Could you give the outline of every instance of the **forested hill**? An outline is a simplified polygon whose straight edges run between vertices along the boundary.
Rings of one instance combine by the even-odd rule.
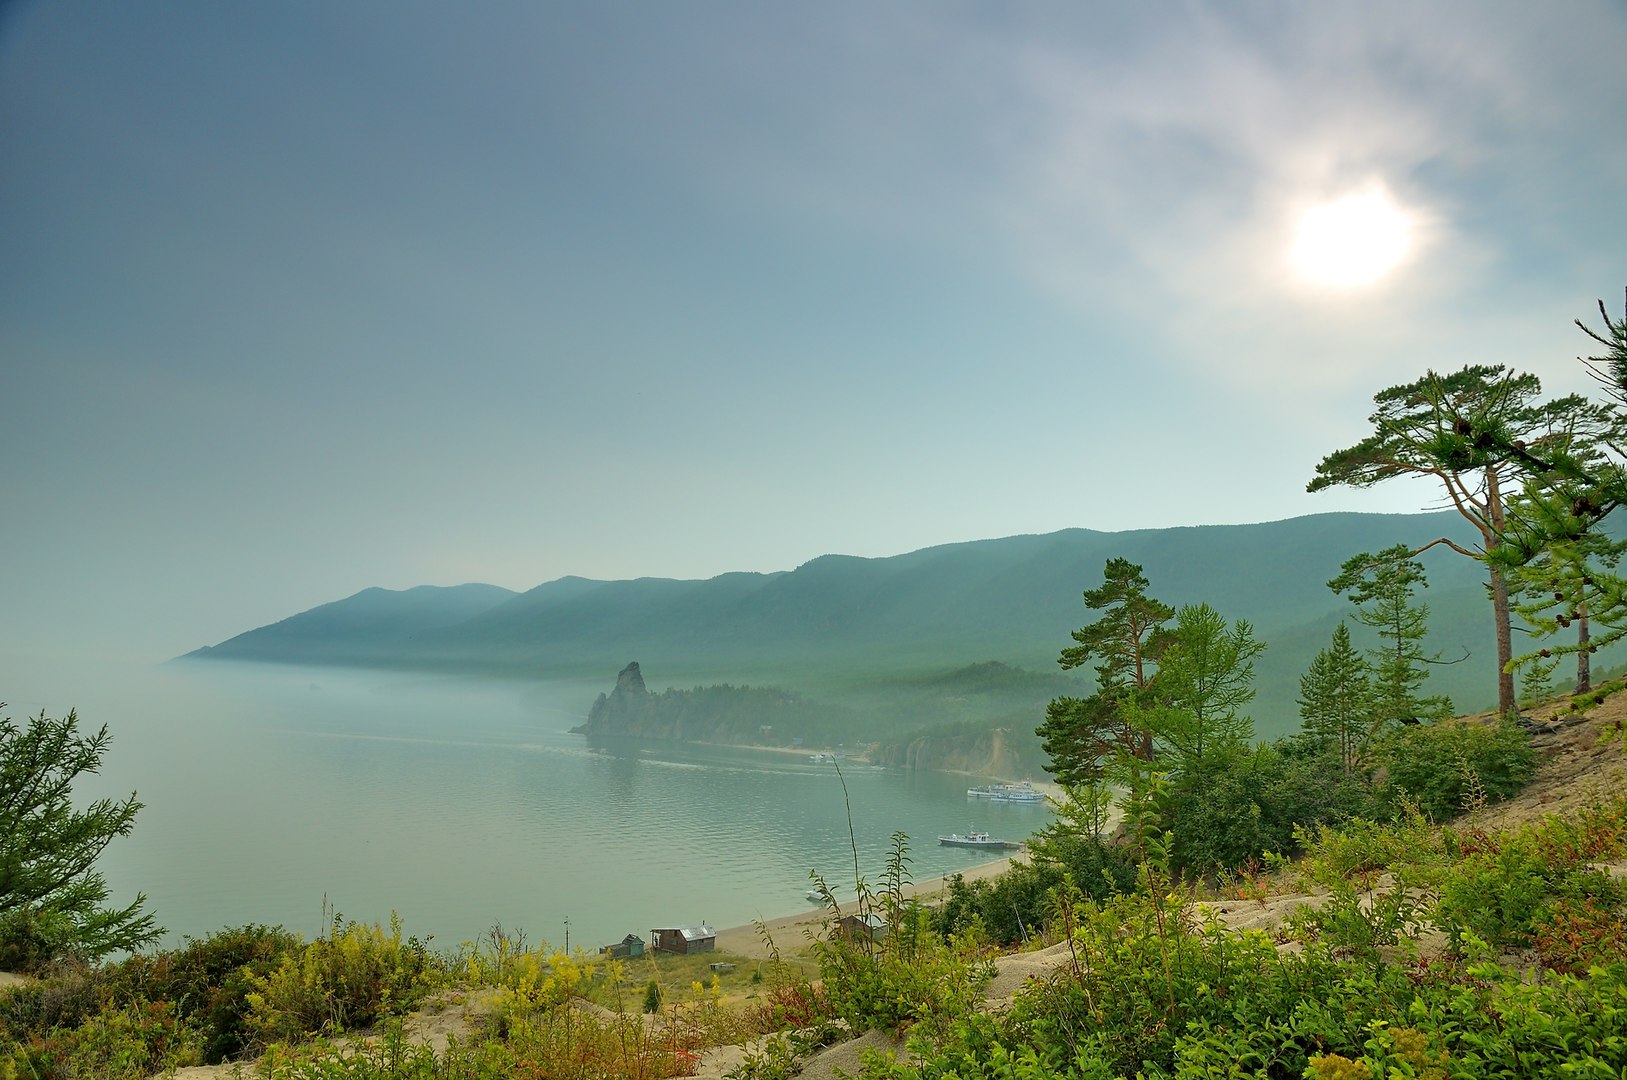
[[[422,668],[526,676],[581,674],[607,679],[635,657],[668,685],[748,679],[821,692],[995,660],[1037,672],[1052,672],[1071,631],[1092,617],[1080,600],[1083,590],[1100,585],[1105,559],[1120,555],[1144,566],[1152,595],[1172,605],[1206,601],[1230,619],[1248,618],[1269,648],[1258,664],[1258,716],[1293,716],[1299,676],[1350,606],[1325,586],[1351,554],[1446,536],[1468,543],[1468,527],[1456,513],[1413,515],[1325,514],[1257,525],[1196,527],[1109,533],[1081,529],[945,545],[882,559],[824,555],[786,573],[731,573],[707,580],[642,579],[604,582],[567,577],[516,595],[492,586],[362,592],[188,655],[216,659]],[[1451,694],[1463,708],[1485,707],[1493,697],[1491,621],[1479,564],[1438,548],[1422,557],[1429,570],[1433,649],[1461,663],[1436,668],[1432,691]]]

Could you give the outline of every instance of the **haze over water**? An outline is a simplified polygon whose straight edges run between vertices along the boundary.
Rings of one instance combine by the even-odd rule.
[[[604,684],[533,684],[352,671],[196,662],[154,668],[66,665],[16,661],[8,714],[19,723],[43,710],[56,717],[77,706],[84,730],[108,724],[114,739],[102,775],[80,780],[79,799],[137,792],[144,805],[131,836],[114,840],[100,862],[117,904],[141,890],[172,941],[250,922],[282,924],[311,936],[321,930],[324,902],[348,918],[382,922],[398,911],[406,931],[452,947],[497,923],[561,945],[568,916],[572,945],[594,946],[664,925],[736,925],[806,909],[807,872],[816,868],[851,896],[853,860],[841,785],[834,769],[799,756],[699,746],[596,750],[569,731]],[[916,880],[986,862],[990,854],[939,847],[937,834],[974,828],[1020,840],[1049,818],[1044,807],[990,804],[965,798],[968,777],[845,766],[862,874],[875,883],[893,829],[910,834]]]

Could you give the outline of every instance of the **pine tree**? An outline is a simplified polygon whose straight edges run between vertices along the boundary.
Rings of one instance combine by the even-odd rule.
[[[24,960],[38,961],[69,951],[94,959],[115,951],[135,949],[163,935],[151,915],[141,912],[146,898],[140,894],[125,908],[106,908],[108,889],[93,864],[113,838],[129,834],[141,805],[133,795],[122,801],[98,800],[77,811],[71,800],[72,784],[80,775],[97,772],[111,740],[105,726],[91,736],[79,733],[77,714],[72,711],[58,721],[41,714],[21,729],[8,718],[0,718],[0,941]]]
[[[1376,630],[1383,644],[1369,653],[1373,682],[1373,716],[1376,724],[1409,724],[1450,715],[1453,710],[1449,698],[1420,696],[1418,692],[1427,678],[1427,663],[1439,658],[1425,655],[1421,644],[1427,630],[1428,605],[1413,602],[1414,592],[1427,586],[1424,570],[1406,545],[1398,545],[1375,554],[1359,553],[1342,564],[1340,575],[1328,582],[1328,587],[1356,604],[1355,621]]]
[[[1504,366],[1471,365],[1444,375],[1432,371],[1413,383],[1387,388],[1374,396],[1373,433],[1357,444],[1327,455],[1316,467],[1316,476],[1306,487],[1311,493],[1338,485],[1365,487],[1402,475],[1432,476],[1443,484],[1448,501],[1479,532],[1479,549],[1466,548],[1444,537],[1408,551],[1409,556],[1439,543],[1487,565],[1496,639],[1499,711],[1515,710],[1510,603],[1506,578],[1507,559],[1499,553],[1507,527],[1504,490],[1514,484],[1521,466],[1519,455],[1540,444],[1549,432],[1568,423],[1565,418],[1590,406],[1578,395],[1539,405],[1541,385],[1536,375],[1512,371]]]
[[[1334,632],[1329,647],[1320,651],[1301,680],[1301,696],[1299,700],[1303,730],[1336,755],[1346,776],[1352,776],[1361,768],[1373,734],[1374,692],[1367,663],[1353,646],[1347,625],[1341,622]]]
[[[1149,687],[1155,675],[1161,627],[1176,614],[1172,608],[1145,595],[1149,584],[1140,566],[1119,557],[1106,560],[1103,586],[1083,593],[1086,607],[1104,612],[1101,618],[1071,633],[1076,644],[1062,650],[1058,663],[1066,671],[1096,660],[1097,690],[1088,698],[1061,696],[1048,703],[1045,722],[1036,729],[1049,760],[1051,773],[1065,784],[1089,784],[1099,779],[1105,760],[1121,752],[1145,761],[1153,755],[1152,733],[1136,721],[1135,702]]]
[[[1209,751],[1225,745],[1246,743],[1253,738],[1252,719],[1241,710],[1254,698],[1253,661],[1266,647],[1254,638],[1251,625],[1243,619],[1228,627],[1225,617],[1206,603],[1181,607],[1174,626],[1161,636],[1160,671],[1149,695],[1151,706],[1145,710],[1159,743],[1174,753],[1178,769],[1185,770]]]

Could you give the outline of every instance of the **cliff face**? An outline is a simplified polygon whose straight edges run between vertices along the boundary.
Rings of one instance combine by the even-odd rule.
[[[585,724],[573,730],[580,733],[616,736],[643,736],[653,718],[655,698],[650,695],[644,682],[638,662],[632,661],[618,673],[615,686],[608,695],[601,693],[591,707]]]
[[[961,772],[976,775],[1011,779],[1043,776],[1044,757],[1036,739],[1005,728],[991,728],[986,730],[941,734],[923,733],[882,745],[872,755],[873,763],[917,769]]]

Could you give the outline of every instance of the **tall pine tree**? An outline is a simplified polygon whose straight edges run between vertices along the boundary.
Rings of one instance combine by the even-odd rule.
[[[1398,545],[1375,554],[1359,553],[1342,564],[1340,575],[1328,582],[1328,587],[1356,604],[1355,620],[1377,632],[1383,645],[1369,652],[1373,681],[1373,714],[1376,724],[1411,724],[1452,714],[1452,704],[1446,697],[1421,697],[1419,692],[1427,677],[1427,664],[1438,658],[1425,655],[1421,644],[1427,631],[1428,605],[1414,601],[1414,592],[1427,586],[1424,570],[1406,545]]]
[[[1374,733],[1374,692],[1367,663],[1353,646],[1347,625],[1342,621],[1334,632],[1329,647],[1320,651],[1301,680],[1299,704],[1304,731],[1336,757],[1345,776],[1353,776],[1362,767]]]
[[[1104,613],[1099,619],[1071,633],[1076,644],[1062,650],[1058,664],[1068,671],[1095,660],[1097,690],[1089,698],[1059,697],[1048,703],[1045,723],[1036,729],[1050,762],[1050,771],[1064,784],[1088,784],[1099,778],[1104,760],[1120,752],[1148,761],[1153,755],[1153,734],[1137,723],[1134,704],[1147,690],[1155,674],[1160,628],[1176,614],[1172,608],[1146,595],[1149,583],[1140,566],[1122,558],[1111,558],[1105,564],[1103,585],[1082,594],[1087,608]]]
[[[1431,371],[1412,383],[1387,388],[1374,396],[1375,411],[1368,417],[1374,431],[1355,445],[1330,453],[1319,464],[1307,490],[1313,492],[1337,485],[1365,487],[1402,475],[1434,476],[1443,486],[1448,503],[1479,532],[1479,547],[1470,549],[1444,538],[1408,550],[1411,555],[1439,543],[1487,565],[1496,639],[1499,711],[1512,712],[1516,706],[1513,675],[1511,611],[1506,575],[1507,560],[1498,553],[1506,531],[1505,490],[1518,482],[1519,454],[1540,443],[1572,413],[1588,406],[1579,395],[1540,404],[1541,384],[1537,376],[1500,366],[1470,365],[1445,375]]]

